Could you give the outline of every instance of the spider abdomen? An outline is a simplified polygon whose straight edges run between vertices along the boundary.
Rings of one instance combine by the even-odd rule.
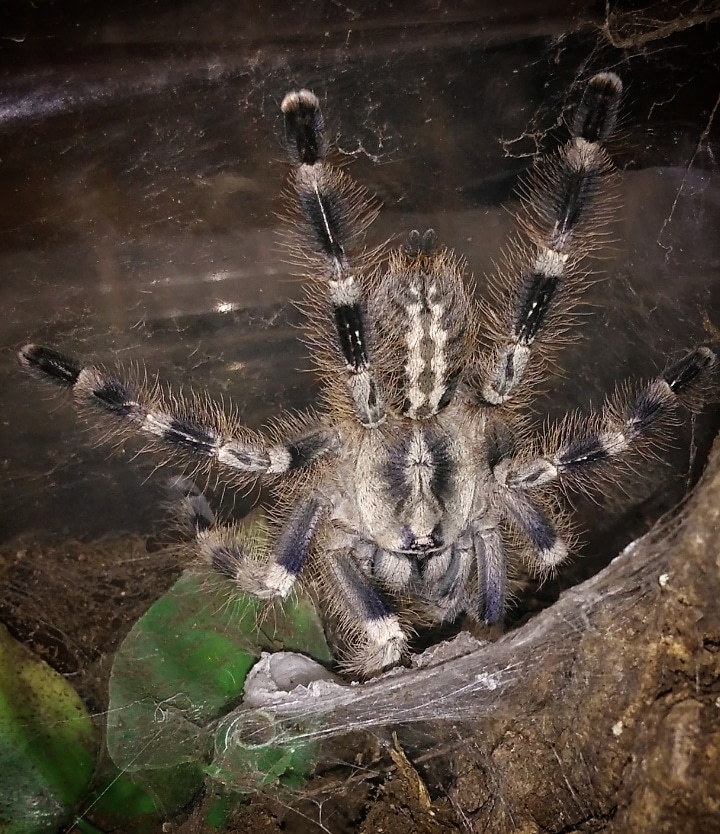
[[[375,323],[377,352],[385,359],[380,372],[390,401],[400,413],[412,419],[423,420],[438,414],[451,402],[461,371],[467,367],[473,346],[474,330],[470,327],[472,303],[469,288],[464,280],[462,263],[448,249],[416,251],[408,245],[391,253],[388,266],[368,304],[370,314]]]

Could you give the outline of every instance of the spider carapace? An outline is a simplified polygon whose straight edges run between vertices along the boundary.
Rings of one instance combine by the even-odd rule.
[[[616,174],[604,147],[617,118],[622,86],[618,76],[607,71],[590,78],[573,120],[568,141],[553,155],[540,159],[523,187],[516,231],[486,303],[476,300],[462,261],[437,243],[433,232],[411,232],[402,246],[389,252],[364,247],[364,236],[378,209],[365,190],[329,161],[319,99],[307,89],[288,93],[282,101],[287,146],[294,166],[289,188],[291,249],[302,266],[306,289],[307,336],[322,383],[322,402],[316,412],[281,419],[264,433],[251,430],[206,396],[178,397],[136,375],[89,365],[47,347],[27,344],[18,354],[26,369],[69,388],[91,422],[102,418],[112,431],[142,435],[168,458],[206,464],[234,487],[261,478],[274,488],[269,546],[259,553],[237,524],[217,524],[200,491],[183,479],[186,512],[196,531],[198,548],[207,563],[245,591],[264,598],[288,596],[299,576],[315,585],[325,610],[340,626],[347,668],[366,677],[400,662],[407,649],[408,610],[422,609],[432,622],[450,621],[463,614],[492,624],[503,616],[509,554],[519,550],[539,573],[552,571],[568,556],[569,522],[556,497],[565,486],[592,488],[601,472],[631,459],[654,442],[680,403],[699,409],[717,365],[715,353],[704,345],[688,352],[649,383],[619,388],[600,412],[583,418],[573,415],[539,436],[524,417],[532,394],[569,327],[587,283],[585,262],[600,241],[614,207]]]

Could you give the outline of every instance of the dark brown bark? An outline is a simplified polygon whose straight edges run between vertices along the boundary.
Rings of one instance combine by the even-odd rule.
[[[357,688],[330,688],[281,708],[294,722],[301,714],[309,731],[331,738],[325,747],[329,754],[349,727],[386,738],[395,730],[402,749],[429,790],[432,806],[423,810],[395,756],[388,768],[408,789],[403,810],[411,816],[396,816],[403,805],[392,782],[374,802],[363,832],[391,817],[410,831],[470,830],[495,834],[586,831],[709,834],[720,830],[720,626],[720,446],[716,446],[705,475],[681,513],[660,522],[649,534],[629,547],[599,575],[564,594],[558,603],[515,632],[460,657],[430,668],[407,670]],[[327,711],[321,723],[310,722],[307,714]]]

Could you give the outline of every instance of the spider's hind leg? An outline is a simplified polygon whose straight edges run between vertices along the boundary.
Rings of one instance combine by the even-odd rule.
[[[363,276],[371,264],[371,256],[364,252],[362,242],[365,230],[378,213],[366,191],[341,170],[327,162],[323,117],[317,97],[307,89],[287,93],[281,104],[285,122],[286,145],[295,167],[291,180],[294,228],[299,239],[300,263],[307,272],[308,303],[306,309],[319,334],[331,333],[328,359],[319,358],[330,379],[340,376],[356,417],[365,428],[374,428],[385,420],[385,405],[373,371],[366,318],[366,291],[362,284]]]
[[[571,127],[571,138],[556,155],[542,160],[522,189],[523,206],[518,217],[521,234],[507,256],[507,265],[494,299],[497,310],[488,308],[485,312],[496,346],[487,361],[479,385],[481,398],[489,405],[502,405],[514,396],[523,381],[528,382],[528,367],[532,359],[548,355],[572,323],[569,316],[587,282],[579,268],[580,261],[598,246],[615,204],[611,183],[614,167],[602,144],[613,132],[623,85],[614,73],[604,72],[590,79]]]

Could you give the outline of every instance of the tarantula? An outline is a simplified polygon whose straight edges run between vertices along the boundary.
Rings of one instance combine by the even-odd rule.
[[[540,161],[523,189],[517,231],[493,290],[494,304],[475,301],[462,260],[436,243],[434,232],[411,231],[405,245],[388,253],[364,248],[364,234],[379,210],[365,190],[330,162],[318,98],[307,89],[288,93],[282,101],[287,146],[294,165],[290,186],[292,247],[301,260],[307,288],[308,337],[322,382],[322,405],[317,412],[283,420],[264,434],[250,430],[204,395],[182,399],[129,374],[88,365],[45,346],[25,345],[18,354],[26,369],[69,388],[94,421],[103,414],[116,431],[139,433],[170,457],[207,463],[235,488],[261,477],[275,489],[269,553],[258,553],[237,525],[217,525],[201,493],[187,481],[185,503],[203,560],[244,590],[262,598],[287,597],[300,575],[315,583],[323,604],[340,624],[349,669],[367,677],[400,662],[406,652],[408,627],[402,613],[419,605],[436,622],[455,620],[461,613],[490,624],[501,619],[505,603],[508,553],[519,539],[532,568],[549,573],[568,556],[568,525],[555,497],[570,482],[581,489],[597,481],[597,470],[622,460],[649,441],[680,402],[695,408],[718,360],[706,345],[693,349],[645,386],[621,388],[598,415],[568,418],[542,437],[534,437],[523,417],[531,391],[541,377],[587,283],[583,262],[595,247],[613,206],[614,168],[603,146],[616,122],[622,86],[617,75],[605,71],[590,78],[570,127],[570,138],[556,154]]]

